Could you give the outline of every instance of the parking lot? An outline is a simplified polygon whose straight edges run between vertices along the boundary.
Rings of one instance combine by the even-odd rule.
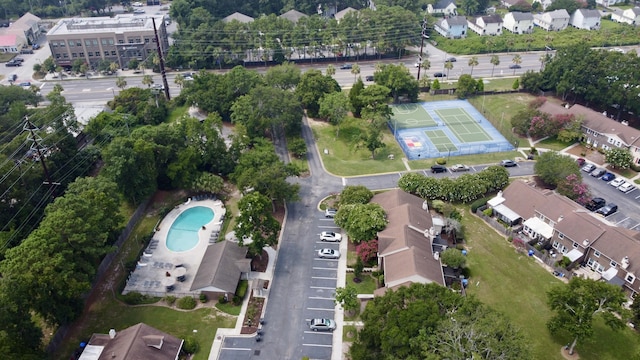
[[[618,211],[615,213],[606,217],[606,220],[617,226],[635,230],[640,230],[640,213],[637,211],[640,206],[640,190],[636,187],[625,193],[610,185],[610,181],[604,181],[599,177],[593,177],[586,173],[582,172],[584,183],[589,186],[592,197],[600,197],[605,199],[608,204],[615,203],[618,207]]]

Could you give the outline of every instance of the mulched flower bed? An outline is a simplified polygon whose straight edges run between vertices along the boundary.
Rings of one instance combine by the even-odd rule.
[[[253,297],[253,294],[251,294],[244,320],[243,321],[243,326],[241,330],[241,334],[251,334],[255,333],[258,329],[262,313],[262,309],[264,304],[265,299],[263,298]]]

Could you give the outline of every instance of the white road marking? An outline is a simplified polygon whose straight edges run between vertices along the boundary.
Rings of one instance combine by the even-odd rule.
[[[337,270],[337,268],[333,268],[319,267],[312,267],[312,269],[317,270],[335,270],[333,271]]]
[[[625,221],[629,219],[629,217],[625,217],[625,218],[617,222],[616,225],[622,223],[624,221]]]
[[[82,89],[82,92],[91,92],[92,89],[88,88],[89,89]]]
[[[310,299],[324,300],[328,300],[335,301],[335,298],[331,297],[321,297],[313,296],[311,297],[307,297]]]
[[[332,259],[318,258],[314,258],[314,260],[332,261],[335,262],[339,261],[339,259]]]
[[[330,308],[306,308],[307,310],[322,311],[333,311],[336,310],[332,308],[328,309]]]
[[[345,186],[346,186],[347,182],[346,178],[344,177],[342,177],[342,185]]]
[[[246,348],[228,348],[224,347],[222,348],[221,349],[221,350],[225,350],[240,351],[251,351],[254,349]]]
[[[319,332],[311,331],[304,331],[305,334],[311,334],[328,335],[332,335],[332,332],[326,331],[317,331]]]
[[[335,287],[322,287],[314,286],[310,286],[311,289],[315,289],[330,290],[335,290]]]
[[[331,345],[312,344],[303,344],[305,343],[301,344],[304,346],[315,347],[325,347],[330,348],[333,346]]]
[[[311,277],[312,279],[316,279],[331,280],[337,280],[337,278],[335,277]]]

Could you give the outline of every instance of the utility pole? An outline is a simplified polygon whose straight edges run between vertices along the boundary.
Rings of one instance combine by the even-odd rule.
[[[423,22],[421,32],[421,38],[420,55],[418,61],[418,66],[417,79],[419,82],[420,78],[420,74],[421,70],[423,53],[424,43],[425,38],[430,38],[428,37],[430,36],[426,35],[427,24],[427,20],[426,16],[423,20]]]
[[[41,146],[39,142],[41,138],[35,134],[35,131],[39,129],[25,116],[25,124],[22,130],[29,131],[30,135],[29,139],[33,142],[31,149],[35,150],[37,154],[40,163],[41,163],[46,180],[44,184],[51,186],[53,195],[55,198],[55,186],[61,185],[52,181],[46,165]]]
[[[153,16],[152,19],[154,30],[155,39],[157,47],[157,51],[160,63],[161,76],[163,81],[164,88],[164,92],[167,100],[170,100],[169,85],[166,76],[165,67],[162,50],[156,26],[155,18]]]

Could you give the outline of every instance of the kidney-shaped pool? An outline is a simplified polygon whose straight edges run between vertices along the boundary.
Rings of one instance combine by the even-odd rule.
[[[176,252],[183,252],[191,249],[195,247],[199,240],[199,232],[202,227],[213,219],[214,213],[212,209],[204,206],[198,206],[187,209],[178,216],[172,224],[168,232],[166,240],[166,245],[169,250]]]

